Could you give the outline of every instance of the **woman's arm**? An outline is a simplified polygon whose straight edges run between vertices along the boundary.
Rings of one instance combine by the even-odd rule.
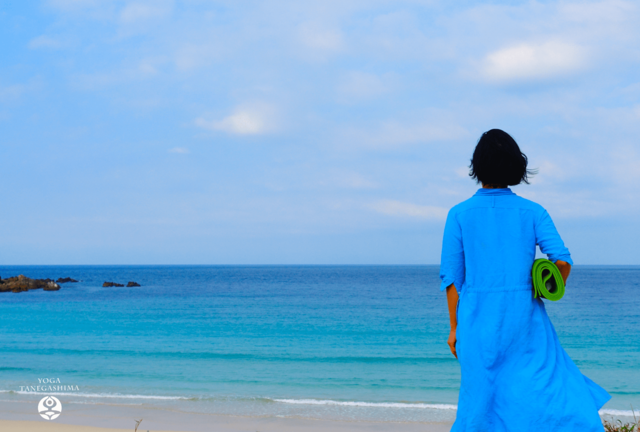
[[[457,338],[456,340],[457,318],[457,307],[459,296],[456,288],[453,283],[446,288],[449,315],[450,319],[450,324],[451,328],[449,337],[447,342],[453,355],[457,358],[456,346]]]
[[[561,260],[556,260],[555,264],[558,268],[559,269],[562,276],[565,284],[566,284],[568,278],[571,270],[571,264]]]
[[[464,249],[462,239],[462,232],[461,227],[457,220],[454,208],[448,214],[443,237],[443,243],[440,270],[440,275],[441,281],[440,288],[441,292],[446,290],[451,328],[450,334],[447,342],[454,356],[457,358],[456,345],[457,311],[458,298],[459,298],[456,286],[463,289],[465,278],[465,268]]]
[[[565,246],[554,224],[546,210],[544,210],[541,214],[535,226],[536,242],[539,246],[542,253],[545,254],[550,261],[554,262],[560,271],[565,281],[569,275],[570,269],[573,264],[569,250]]]

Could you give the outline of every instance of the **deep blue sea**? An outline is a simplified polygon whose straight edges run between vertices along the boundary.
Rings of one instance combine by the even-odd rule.
[[[72,390],[53,391],[62,401],[109,404],[142,404],[186,411],[241,415],[290,416],[382,421],[424,421],[454,419],[460,379],[459,366],[446,345],[449,328],[445,297],[439,290],[438,266],[0,266],[2,278],[22,274],[34,278],[72,277],[82,282],[64,285],[56,292],[0,293],[0,400],[16,400],[31,396],[28,390],[47,377],[57,386],[71,386]],[[565,349],[583,372],[613,395],[602,414],[630,414],[631,405],[640,409],[640,266],[575,266],[563,300],[545,305]],[[142,287],[102,288],[103,281],[138,282]]]

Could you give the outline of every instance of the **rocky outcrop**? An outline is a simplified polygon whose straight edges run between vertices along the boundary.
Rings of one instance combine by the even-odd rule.
[[[59,284],[51,280],[52,281],[48,281],[44,287],[43,286],[44,291],[56,291],[61,289],[59,288],[61,288]]]
[[[22,292],[34,289],[42,289],[46,291],[56,291],[60,289],[60,285],[51,279],[32,279],[22,275],[11,277],[7,279],[0,279],[0,292],[13,292],[15,293]]]
[[[105,282],[104,282],[102,286],[105,287],[124,287],[125,285],[114,282],[107,281]],[[129,281],[126,286],[127,287],[140,287],[141,285],[136,282],[132,281]]]
[[[66,278],[58,278],[56,282],[59,283],[77,283],[78,281],[69,277],[64,277]]]
[[[59,278],[55,281],[51,279],[32,279],[22,275],[3,279],[0,276],[0,292],[13,292],[15,293],[22,292],[34,289],[42,289],[46,291],[56,291],[61,289],[60,284],[65,283],[76,283],[78,281],[69,277]],[[105,287],[124,287],[125,285],[115,282],[105,281],[102,286]],[[140,287],[141,285],[134,281],[129,281],[126,286],[129,287]]]

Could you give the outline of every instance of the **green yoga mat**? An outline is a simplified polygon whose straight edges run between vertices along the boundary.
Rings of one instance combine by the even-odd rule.
[[[561,273],[555,264],[549,260],[545,259],[535,259],[532,269],[532,276],[534,291],[534,298],[543,297],[552,301],[557,301],[563,297],[565,290],[565,285]]]

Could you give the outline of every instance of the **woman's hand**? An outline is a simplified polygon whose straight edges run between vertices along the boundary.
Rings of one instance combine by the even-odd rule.
[[[566,284],[568,278],[571,271],[571,266],[570,264],[566,262],[561,260],[556,260],[555,264],[558,268],[562,276],[564,283]]]
[[[451,351],[456,358],[457,360],[456,344],[457,340],[456,335],[456,329],[451,329],[449,337],[447,342],[449,346]]]

